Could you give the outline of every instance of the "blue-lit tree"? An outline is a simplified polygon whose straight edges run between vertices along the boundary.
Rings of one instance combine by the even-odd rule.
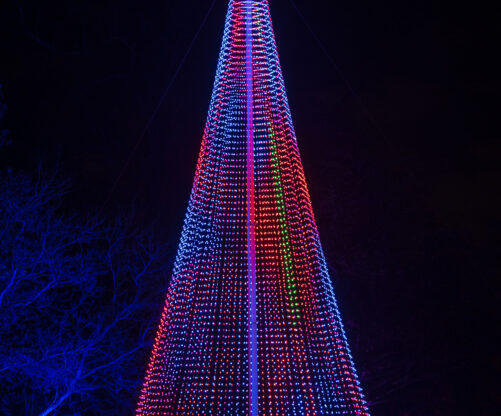
[[[133,407],[141,371],[142,354],[150,327],[149,316],[155,319],[165,290],[164,270],[167,250],[155,240],[152,232],[136,230],[127,220],[119,219],[108,223],[96,217],[81,218],[61,214],[60,202],[69,186],[54,175],[46,175],[40,170],[34,177],[4,169],[0,176],[0,415],[108,415],[127,414]]]

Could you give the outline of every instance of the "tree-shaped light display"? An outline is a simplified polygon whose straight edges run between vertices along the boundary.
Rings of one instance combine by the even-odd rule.
[[[137,415],[298,415],[369,415],[351,358],[319,239],[293,127],[277,52],[267,0],[230,0],[214,88],[193,186],[171,282],[137,410]]]

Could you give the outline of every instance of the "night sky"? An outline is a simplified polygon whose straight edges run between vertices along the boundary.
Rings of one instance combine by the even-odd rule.
[[[501,82],[496,62],[501,36],[498,15],[477,2],[464,7],[439,1],[347,1],[269,0],[287,92],[320,233],[357,369],[374,416],[501,415],[499,376],[501,357],[494,340],[498,328],[499,234],[501,228],[499,102]],[[105,216],[134,205],[141,224],[155,223],[162,239],[170,241],[174,255],[192,182],[216,68],[227,3],[222,0],[213,1],[185,0],[18,1],[8,0],[0,6],[0,78],[7,106],[6,122],[14,143],[0,154],[1,164],[32,171],[41,160],[48,170],[57,165],[61,176],[72,178],[72,189],[64,205],[68,210],[101,211]]]

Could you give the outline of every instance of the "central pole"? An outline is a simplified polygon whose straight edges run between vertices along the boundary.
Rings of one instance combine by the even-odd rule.
[[[257,331],[256,296],[256,264],[255,241],[255,217],[254,184],[254,136],[253,113],[253,73],[252,50],[252,0],[246,0],[246,79],[247,93],[246,97],[247,117],[247,236],[248,258],[249,328],[249,395],[250,415],[254,416],[258,416],[258,376]]]

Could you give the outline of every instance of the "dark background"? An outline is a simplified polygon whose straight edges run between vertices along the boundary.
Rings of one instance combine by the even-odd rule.
[[[497,330],[497,297],[499,232],[501,228],[499,106],[501,83],[496,62],[501,37],[497,14],[479,3],[464,6],[437,1],[408,2],[359,0],[346,2],[295,0],[296,8],[290,0],[269,0],[288,95],[316,217],[357,368],[373,415],[501,415],[499,375],[501,356],[494,341]],[[20,1],[6,0],[0,9],[0,79],[8,106],[6,123],[15,142],[1,154],[1,162],[17,169],[33,169],[41,159],[48,168],[58,165],[61,175],[71,177],[74,186],[66,202],[68,210],[99,210],[108,215],[134,203],[142,223],[156,222],[162,239],[178,240],[189,193],[213,83],[227,4],[217,0],[195,42],[191,43],[212,3],[207,0]]]

